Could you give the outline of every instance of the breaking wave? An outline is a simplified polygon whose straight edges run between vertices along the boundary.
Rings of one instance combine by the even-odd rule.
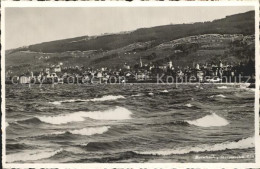
[[[89,101],[105,101],[114,100],[121,99],[125,99],[125,97],[121,95],[116,96],[110,95],[106,95],[108,96],[104,96],[100,98],[89,99],[91,100]]]
[[[55,105],[61,105],[62,103],[66,103],[81,102],[86,102],[93,101],[91,102],[100,101],[110,101],[120,99],[124,99],[125,97],[121,95],[115,96],[111,95],[108,95],[104,96],[100,98],[86,99],[87,100],[81,99],[73,99],[60,101],[48,102]]]
[[[169,91],[165,89],[166,90],[161,91],[161,93],[169,93]]]
[[[155,94],[151,92],[148,93],[149,96],[153,96]]]
[[[231,149],[243,149],[254,148],[255,146],[255,142],[254,137],[248,137],[250,138],[243,139],[236,142],[237,141],[231,142],[226,142],[213,145],[202,145],[194,147],[188,146],[190,147],[184,147],[170,150],[168,149],[155,151],[139,152],[135,152],[139,154],[150,155],[163,155],[163,156],[175,154],[177,155],[180,154],[186,154],[194,152],[196,153],[203,152],[210,152],[221,151]]]
[[[226,98],[226,96],[221,94],[215,96],[218,97]]]
[[[229,122],[225,119],[221,117],[214,113],[210,114],[212,115],[207,115],[199,119],[190,121],[187,121],[189,124],[201,127],[210,127],[225,126],[229,124]]]
[[[61,124],[65,124],[71,122],[78,122],[83,121],[86,119],[84,118],[89,118],[97,120],[124,120],[131,119],[131,116],[132,112],[125,108],[117,106],[116,108],[107,110],[105,111],[88,111],[90,112],[81,111],[69,114],[62,115],[56,116],[45,116],[37,117],[43,122],[53,124],[57,124],[57,125]]]
[[[39,119],[35,117],[31,118],[15,121],[17,122],[15,123],[24,124],[28,124],[26,125],[31,124],[37,124],[41,123],[40,119]]]
[[[105,126],[101,127],[93,127],[80,129],[76,130],[73,130],[67,131],[72,134],[83,135],[89,136],[97,134],[102,134],[108,131],[110,127],[109,126],[107,127],[108,126]],[[54,132],[56,133],[52,133],[52,135],[56,135],[68,133],[66,132]]]
[[[70,133],[75,134],[81,135],[85,135],[90,136],[88,135],[102,134],[106,132],[107,132],[110,127],[100,127],[98,128],[84,128],[79,130],[75,130],[69,131]]]
[[[143,96],[143,94],[139,93],[138,94],[130,95],[133,97],[139,97]]]
[[[226,98],[226,96],[222,94],[218,94],[220,95],[213,95],[209,97],[212,98],[217,97]]]
[[[192,107],[193,105],[189,103],[184,106],[188,107]]]
[[[17,162],[29,161],[33,161],[49,158],[53,156],[58,153],[62,152],[64,150],[60,149],[59,150],[53,151],[47,151],[43,152],[39,150],[35,151],[19,153],[11,154],[6,155],[6,160],[8,163]]]
[[[225,86],[219,86],[216,88],[221,89],[227,89],[229,87]]]

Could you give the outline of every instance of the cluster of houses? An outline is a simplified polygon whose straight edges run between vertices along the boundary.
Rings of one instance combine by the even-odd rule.
[[[248,76],[253,77],[255,73],[254,67],[254,61],[250,60],[246,63],[240,63],[237,65],[233,65],[223,64],[221,60],[216,64],[204,64],[194,63],[192,67],[187,66],[183,68],[173,66],[173,63],[169,58],[166,64],[156,66],[151,63],[149,64],[143,64],[141,57],[140,59],[140,63],[132,67],[126,63],[120,68],[116,69],[109,69],[105,67],[98,69],[79,67],[80,66],[72,67],[66,67],[61,63],[57,65],[53,65],[38,73],[31,72],[30,76],[23,75],[14,77],[6,77],[6,83],[19,83],[23,84],[32,83],[55,83],[59,84],[64,83],[154,83],[158,82],[158,78],[160,78],[160,83],[164,80],[168,82],[173,82],[177,80],[193,78],[191,82],[222,82],[224,77],[229,79],[229,82],[234,82],[236,77],[241,76],[245,77]]]

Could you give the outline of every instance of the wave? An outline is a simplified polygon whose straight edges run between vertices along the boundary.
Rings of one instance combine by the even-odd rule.
[[[46,116],[38,117],[39,120],[46,123],[55,124],[59,125],[60,124],[65,124],[71,122],[78,122],[86,120],[84,118],[84,116],[83,118],[81,114],[71,113],[73,114],[69,114],[57,116]]]
[[[225,126],[229,124],[229,122],[225,119],[221,117],[214,113],[210,114],[212,115],[208,115],[196,120],[188,121],[187,121],[189,124],[201,127],[210,127]]]
[[[227,89],[229,87],[225,86],[219,86],[216,88],[221,89]]]
[[[240,88],[245,89],[243,88],[248,88],[250,85],[250,83],[242,83],[244,84],[240,84],[239,87]]]
[[[86,102],[93,101],[91,102],[102,101],[110,101],[120,99],[125,99],[125,97],[120,95],[116,96],[111,95],[108,95],[104,96],[100,98],[86,99],[88,100],[80,99],[73,99],[60,101],[48,102],[55,105],[61,105],[63,103],[67,103],[82,102]]]
[[[19,162],[33,161],[49,158],[63,151],[62,149],[58,149],[60,150],[50,151],[46,151],[44,152],[39,150],[35,151],[19,153],[11,154],[6,155],[6,160],[8,163],[17,162]]]
[[[9,123],[7,121],[5,124],[6,129],[9,125]]]
[[[117,149],[123,147],[125,148],[126,146],[127,145],[120,141],[112,141],[110,142],[88,142],[90,143],[83,145],[85,146],[81,145],[81,146],[85,148],[89,151],[99,151],[110,150]]]
[[[131,116],[132,112],[125,108],[117,106],[115,109],[111,109],[104,111],[92,111],[88,112],[82,111],[74,113],[64,115],[54,116],[47,116],[37,117],[43,122],[53,124],[57,124],[57,125],[61,124],[65,124],[71,122],[78,122],[83,121],[86,119],[84,118],[89,118],[97,120],[124,120],[131,119]]]
[[[139,97],[144,95],[140,93],[134,95],[130,95],[133,97]]]
[[[194,106],[189,103],[185,105],[187,107],[191,107]]]
[[[226,96],[221,94],[215,96],[218,97],[226,98]]]
[[[245,90],[255,92],[255,88],[242,88]]]
[[[212,98],[217,97],[226,98],[226,96],[221,94],[217,95],[213,95],[209,97]]]
[[[33,148],[35,148],[29,145],[27,145],[23,143],[7,143],[6,145],[6,149],[9,150],[17,150],[15,151],[20,150],[24,150]]]
[[[189,126],[190,124],[188,122],[184,121],[175,121],[173,122],[166,123],[163,125],[176,125],[185,126]],[[160,123],[159,125],[161,125]]]
[[[161,91],[161,93],[169,93],[169,91],[165,89],[166,90]]]
[[[26,125],[31,124],[37,124],[41,123],[40,119],[39,119],[35,117],[32,118],[21,120],[16,121],[16,123],[23,124],[28,124]]]
[[[61,105],[62,101],[56,101],[52,102],[48,102],[55,105]]]
[[[80,135],[84,135],[89,136],[97,134],[102,134],[108,131],[110,127],[108,126],[104,126],[102,127],[96,127],[86,128],[75,130],[73,130],[61,132],[60,131],[58,132],[51,133],[51,135],[57,135],[69,133],[74,134]]]
[[[116,96],[110,95],[106,95],[108,96],[104,96],[100,98],[89,99],[91,100],[89,101],[107,101],[121,99],[125,99],[125,97],[121,95]]]
[[[75,134],[81,135],[85,135],[90,136],[88,135],[102,134],[106,132],[107,132],[110,127],[103,126],[105,127],[91,128],[84,128],[79,130],[75,130],[69,131],[70,133]]]
[[[191,146],[174,149],[169,149],[154,151],[141,152],[137,152],[135,153],[146,155],[161,155],[165,156],[170,155],[176,154],[175,155],[192,153],[192,152],[196,153],[203,152],[211,152],[227,150],[236,149],[243,149],[254,148],[255,146],[255,141],[254,137],[248,137],[250,138],[243,139],[236,142],[237,141],[231,142],[226,142],[213,145],[207,145],[207,144],[194,147],[191,147]]]
[[[71,100],[66,100],[60,101],[48,102],[55,105],[61,105],[63,103],[68,103],[81,102],[86,102],[90,100],[76,99],[69,99]]]

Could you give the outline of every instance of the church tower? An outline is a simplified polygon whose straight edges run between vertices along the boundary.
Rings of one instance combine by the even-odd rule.
[[[170,59],[168,62],[168,66],[171,70],[172,66],[172,61]]]
[[[140,58],[140,67],[143,67],[142,62],[141,56]]]

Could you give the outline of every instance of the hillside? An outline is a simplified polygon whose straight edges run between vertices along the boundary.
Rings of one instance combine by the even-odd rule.
[[[102,67],[120,67],[126,62],[131,65],[137,63],[141,56],[145,64],[151,62],[159,64],[164,62],[166,58],[171,58],[175,65],[183,66],[190,65],[194,62],[210,62],[222,59],[227,62],[237,62],[245,60],[250,57],[254,59],[254,37],[250,36],[254,34],[254,11],[238,14],[210,22],[187,24],[167,25],[140,29],[126,33],[105,35],[101,36],[87,36],[42,43],[12,50],[7,51],[6,60],[6,65],[14,67],[22,67],[34,69],[57,63],[62,62],[67,66],[79,65],[97,68]]]

